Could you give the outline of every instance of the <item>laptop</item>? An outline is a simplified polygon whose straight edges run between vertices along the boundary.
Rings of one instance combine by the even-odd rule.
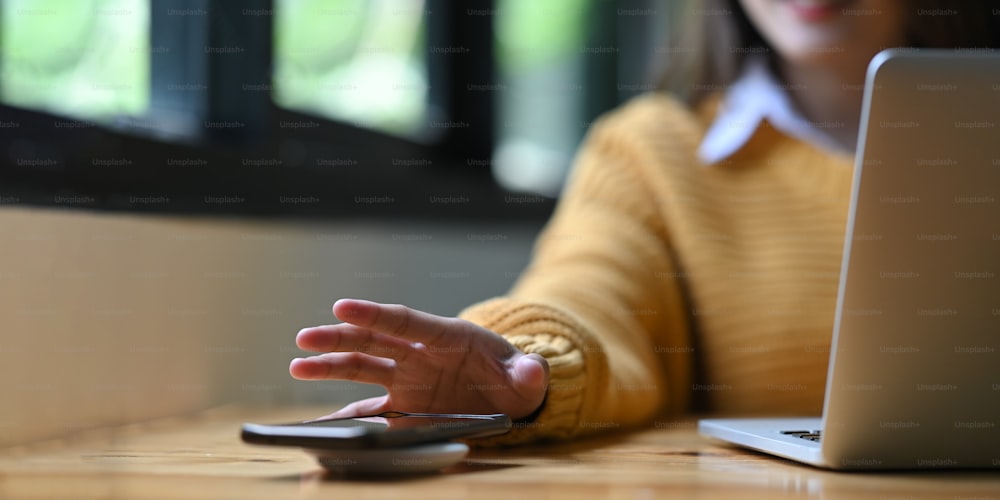
[[[700,419],[699,434],[793,460],[829,469],[893,469],[1000,468],[1000,55],[980,51],[891,49],[876,55],[868,69],[824,405],[822,417],[792,418]]]

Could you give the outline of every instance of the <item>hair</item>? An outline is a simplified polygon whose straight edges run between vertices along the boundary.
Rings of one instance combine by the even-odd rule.
[[[660,88],[673,93],[693,106],[712,93],[726,88],[737,79],[748,55],[756,53],[774,54],[772,48],[754,26],[737,0],[696,0],[688,2],[675,30],[675,59],[667,62],[667,68],[660,83]],[[992,0],[966,0],[960,3],[949,0],[907,0],[909,15],[906,21],[907,46],[914,48],[932,48],[993,50],[1000,47],[1000,9]],[[927,15],[931,12],[953,12],[953,15]]]

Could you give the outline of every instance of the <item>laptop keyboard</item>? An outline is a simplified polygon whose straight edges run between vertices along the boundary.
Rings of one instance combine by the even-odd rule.
[[[781,431],[780,430],[781,434],[794,436],[797,437],[815,442],[821,442],[821,431],[817,430],[812,431],[798,430],[787,430],[785,431]]]

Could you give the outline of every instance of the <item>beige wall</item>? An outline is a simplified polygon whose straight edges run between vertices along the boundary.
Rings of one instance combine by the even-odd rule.
[[[304,225],[242,220],[141,217],[76,211],[3,208],[0,219],[0,446],[64,435],[84,428],[183,413],[225,402],[269,403],[341,403],[378,392],[377,388],[338,382],[299,382],[287,377],[287,360],[302,354],[294,345],[294,334],[300,327],[331,322],[329,307],[337,297],[350,296],[405,303],[441,314],[452,314],[471,302],[504,292],[526,263],[536,226],[340,222]]]

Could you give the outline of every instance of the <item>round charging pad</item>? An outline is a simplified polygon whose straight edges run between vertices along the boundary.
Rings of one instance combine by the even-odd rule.
[[[370,475],[397,475],[434,472],[459,462],[469,453],[469,447],[462,443],[444,442],[397,448],[359,449],[336,450],[332,449],[306,449],[305,451],[315,456],[320,464],[328,470],[340,473]]]

